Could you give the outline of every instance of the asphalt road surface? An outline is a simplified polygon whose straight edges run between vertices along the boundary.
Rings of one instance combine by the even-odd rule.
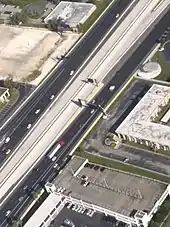
[[[136,67],[140,64],[143,59],[151,49],[167,27],[170,26],[170,20],[169,22],[170,14],[170,9],[168,12],[160,21],[154,28],[154,29],[149,35],[141,44],[136,51],[126,62],[119,71],[110,82],[100,93],[96,98],[96,102],[98,102],[104,106],[107,102],[113,98],[113,97],[118,91],[122,85],[132,73]],[[37,166],[16,190],[8,201],[3,206],[0,211],[0,227],[8,226],[5,215],[8,210],[11,210],[10,217],[19,217],[23,210],[29,202],[30,198],[24,189],[25,186],[27,186],[27,191],[37,187],[43,182],[45,182],[53,177],[55,171],[53,167],[54,163],[47,158],[45,156]],[[62,165],[62,163],[66,162],[66,158],[72,148],[75,144],[82,136],[98,115],[101,112],[98,108],[92,115],[90,109],[85,109],[87,110],[83,111],[73,124],[67,130],[63,135],[61,139],[64,139],[65,143],[64,147],[59,150],[57,156],[56,162]],[[112,93],[109,90],[110,85],[115,85],[115,89]],[[110,74],[114,74],[114,72],[110,71]]]
[[[5,137],[3,136],[10,137],[10,141],[6,144],[3,144],[1,147],[2,154],[0,154],[0,163],[2,163],[7,156],[5,154],[8,149],[14,150],[17,145],[22,138],[28,133],[29,129],[27,129],[28,124],[32,125],[35,123],[51,102],[50,96],[59,94],[63,87],[65,86],[72,76],[70,76],[70,70],[75,70],[76,71],[103,37],[116,21],[116,17],[115,17],[117,13],[121,14],[129,4],[133,0],[128,0],[124,1],[117,1],[107,12],[99,22],[93,29],[82,41],[78,46],[74,52],[70,54],[69,58],[63,60],[62,65],[56,71],[48,80],[45,84],[43,84],[36,94],[30,99],[24,107],[14,118],[0,133],[0,138]],[[111,34],[110,34],[99,47],[97,52],[101,47],[107,40]],[[40,112],[37,114],[34,112],[40,108]]]

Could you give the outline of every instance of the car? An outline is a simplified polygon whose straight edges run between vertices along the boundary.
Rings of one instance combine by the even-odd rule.
[[[91,103],[94,104],[96,102],[95,98],[94,101],[93,99]]]
[[[29,188],[28,187],[26,184],[23,188],[24,192],[25,191]]]
[[[74,70],[71,70],[70,73],[71,77],[74,73]]]
[[[90,112],[92,115],[95,111],[95,109],[92,109]]]
[[[51,160],[54,162],[57,158],[55,155]]]
[[[8,216],[9,216],[9,215],[11,212],[11,210],[8,210],[5,215]]]
[[[104,114],[102,117],[102,119],[107,120],[108,118],[108,116]]]
[[[82,207],[81,211],[79,212],[83,214],[85,212],[86,208]]]
[[[8,150],[4,153],[7,155],[11,152],[11,149],[6,149]]]
[[[56,163],[53,165],[53,168],[57,169],[55,168],[59,167],[58,163]]]
[[[40,111],[40,109],[37,109],[35,112],[35,114],[38,114]]]
[[[51,95],[50,100],[53,100],[55,96],[53,95]]]
[[[113,91],[115,88],[114,84],[113,86],[112,84],[109,88],[109,91]]]
[[[28,124],[27,127],[27,129],[30,129],[32,125],[30,124]]]
[[[123,162],[125,163],[129,161],[129,158],[125,158]]]
[[[75,224],[73,223],[74,222],[68,219],[65,219],[64,222],[64,224],[68,226],[69,227],[75,227]]]
[[[8,143],[10,141],[10,137],[8,137],[5,139],[5,143]]]
[[[115,17],[118,18],[119,17],[119,13],[117,13]]]

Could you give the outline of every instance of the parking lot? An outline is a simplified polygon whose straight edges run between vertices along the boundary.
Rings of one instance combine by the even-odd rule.
[[[116,227],[125,227],[128,225],[124,225],[126,224],[120,222],[116,222],[114,218],[109,216],[109,217],[104,216],[103,214],[95,213],[94,213],[92,217],[91,217],[84,213],[83,215],[82,213],[72,210],[70,207],[69,209],[65,207],[61,211],[51,225],[51,227],[69,226],[64,223],[65,220],[67,219],[73,222],[75,226],[76,227]]]
[[[140,100],[141,96],[143,96],[147,88],[144,83],[140,82],[136,82],[126,91],[119,101],[109,112],[110,117],[107,121],[105,120],[101,121],[100,125],[92,132],[86,141],[84,145],[85,150],[91,153],[96,154],[121,161],[123,162],[126,159],[128,163],[140,167],[153,171],[164,174],[169,175],[170,173],[170,158],[166,157],[160,155],[155,153],[149,152],[140,148],[127,146],[122,144],[119,148],[114,148],[105,146],[103,142],[107,135],[110,130],[114,131],[120,119],[121,120],[122,116],[125,118],[128,113],[128,108],[132,106],[134,101],[135,103]]]
[[[149,212],[153,207],[155,203],[160,197],[165,190],[167,185],[150,179],[122,172],[117,170],[111,169],[90,163],[86,159],[75,156],[67,165],[56,179],[55,179],[54,183],[56,187],[58,192],[62,193],[67,199],[67,201],[73,201],[69,198],[74,198],[76,202],[80,205],[85,206],[91,209],[96,209],[103,213],[105,208],[106,209],[119,213],[125,216],[129,216],[133,210],[146,210]],[[74,168],[78,166],[78,169]]]

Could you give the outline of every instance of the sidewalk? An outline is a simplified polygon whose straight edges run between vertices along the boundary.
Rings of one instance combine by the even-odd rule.
[[[155,19],[157,15],[150,13],[150,10],[157,4],[158,0],[153,0],[151,6],[146,9],[147,15],[143,14],[140,18],[140,22],[137,21],[135,25],[130,29],[128,29],[127,33],[122,38],[123,31],[127,29],[128,24],[125,23],[131,23],[142,10],[144,3],[149,2],[147,0],[143,1],[142,0],[143,6],[140,1],[133,11],[133,18],[131,12],[113,35],[109,39],[97,54],[86,67],[83,71],[74,82],[56,102],[53,106],[41,120],[36,128],[32,132],[15,154],[8,164],[0,168],[0,193],[1,197],[19,180],[21,176],[25,175],[26,171],[31,169],[34,162],[38,160],[47,152],[47,148],[52,144],[53,140],[58,138],[82,109],[76,105],[71,101],[72,99],[77,100],[78,98],[87,99],[92,99],[94,95],[98,92],[100,87],[94,92],[94,85],[90,84],[86,84],[81,81],[89,77],[93,77],[99,81],[105,76],[110,69],[124,53],[124,52],[128,50],[134,41],[136,41],[136,37],[139,33],[139,31],[142,36],[142,28],[144,29],[146,27],[146,23],[142,24],[144,26],[139,28],[139,25],[146,17],[149,25],[151,19],[148,15],[153,15]],[[117,45],[116,45],[108,57],[107,55],[112,48],[114,44],[121,37],[121,39]],[[99,67],[100,62],[104,60],[106,61]],[[18,166],[14,173],[14,166],[16,169],[16,163]],[[165,0],[166,4],[168,2],[168,0]],[[161,11],[157,12],[157,14]],[[125,21],[126,19],[129,21]],[[134,36],[131,34],[135,34]],[[106,55],[107,57],[105,60]]]

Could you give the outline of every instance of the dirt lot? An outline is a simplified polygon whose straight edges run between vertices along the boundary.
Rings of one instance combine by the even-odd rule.
[[[4,79],[8,77],[9,74],[12,75],[14,81],[23,82],[30,82],[29,75],[36,70],[40,72],[39,78],[35,82],[36,74],[31,81],[32,84],[37,85],[46,75],[51,68],[56,64],[56,60],[54,58],[58,57],[62,54],[68,51],[68,50],[80,36],[78,34],[68,33],[63,37],[60,36],[56,33],[49,31],[45,29],[39,29],[33,28],[19,27],[0,25],[0,79]],[[48,59],[53,59],[47,64],[45,64]]]

